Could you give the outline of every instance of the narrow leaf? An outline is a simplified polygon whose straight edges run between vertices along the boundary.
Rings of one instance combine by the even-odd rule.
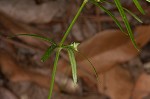
[[[56,52],[56,54],[54,62],[54,66],[52,71],[52,75],[51,78],[52,76],[51,80],[49,93],[48,98],[49,99],[51,99],[54,85],[56,72],[57,68],[58,61],[60,54],[61,49],[58,49]]]
[[[81,56],[87,60],[92,68],[94,72],[97,79],[98,79],[98,74],[96,70],[96,69],[92,63],[86,56],[81,53],[82,52],[77,51],[79,54]]]
[[[71,65],[72,71],[73,80],[76,85],[77,82],[77,71],[76,62],[73,49],[67,48],[68,53]]]
[[[7,38],[11,38],[19,36],[29,36],[41,39],[42,40],[47,41],[55,45],[56,45],[55,41],[54,43],[52,39],[48,38],[35,34],[17,34],[19,35],[14,35]]]
[[[133,17],[138,21],[141,23],[143,23],[141,19],[129,10],[124,7],[122,7],[123,9]],[[112,5],[116,5],[112,2],[104,1],[104,2]]]
[[[42,62],[45,62],[50,56],[57,46],[55,45],[51,45],[45,52],[41,59]]]
[[[136,19],[138,21],[141,23],[143,23],[141,19],[133,13],[127,9],[125,8],[123,8],[123,9]]]
[[[142,14],[146,14],[145,13],[138,1],[139,0],[133,0],[134,3],[138,9]]]
[[[96,2],[92,0],[91,2],[97,6],[104,11],[110,16],[111,16],[111,17],[115,22],[122,32],[124,32],[124,31],[120,23],[111,12],[101,5]]]
[[[139,51],[139,50],[134,39],[134,37],[129,23],[126,15],[120,2],[120,0],[114,0],[117,7],[121,15],[126,27],[130,38],[135,48]]]

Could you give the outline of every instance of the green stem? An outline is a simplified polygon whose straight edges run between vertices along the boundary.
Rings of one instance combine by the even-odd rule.
[[[52,77],[51,81],[49,94],[48,99],[51,99],[52,96],[53,86],[54,88],[55,76],[57,68],[58,61],[61,49],[62,48],[58,48],[56,52],[56,57],[55,58],[54,65],[52,73]]]
[[[80,14],[85,5],[88,1],[89,0],[84,0],[77,13],[72,21],[70,25],[66,31],[59,45],[61,47],[66,39],[72,28]]]
[[[51,99],[52,95],[53,88],[55,80],[55,76],[57,68],[58,61],[61,49],[62,46],[68,35],[76,21],[80,14],[85,5],[88,1],[89,0],[84,0],[77,13],[69,26],[64,35],[60,43],[59,42],[59,47],[57,51],[56,50],[56,55],[54,63],[54,65],[52,73],[52,80],[51,81],[49,94],[48,99]]]

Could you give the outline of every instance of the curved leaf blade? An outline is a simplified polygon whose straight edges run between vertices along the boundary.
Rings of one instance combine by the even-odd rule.
[[[111,12],[101,5],[96,2],[92,0],[91,2],[97,6],[108,14],[114,21],[118,27],[119,27],[122,32],[124,32],[124,31],[120,23]]]
[[[133,13],[127,9],[125,8],[123,8],[123,9],[136,19],[138,21],[141,23],[143,23],[141,19]]]
[[[96,70],[96,69],[92,63],[86,56],[81,53],[82,52],[77,51],[79,54],[81,56],[87,60],[92,68],[94,72],[97,79],[98,79],[98,74]]]
[[[41,59],[42,62],[45,62],[50,56],[57,46],[55,45],[51,45],[45,52]]]
[[[48,38],[35,34],[16,34],[18,35],[14,35],[7,38],[11,38],[19,36],[29,36],[41,39],[42,40],[47,41],[55,45],[56,45],[55,41],[54,43],[52,39]]]
[[[133,17],[138,21],[141,23],[143,23],[141,19],[129,10],[124,7],[122,7],[123,9]],[[112,5],[116,5],[112,2],[104,1],[104,2]]]
[[[67,48],[68,53],[71,65],[72,71],[73,80],[76,85],[77,82],[77,71],[76,62],[73,49]]]
[[[120,0],[114,0],[117,7],[120,13],[120,15],[121,15],[123,20],[128,32],[130,38],[135,48],[139,51],[139,50],[134,39],[134,37],[129,23],[126,15],[120,2]]]
[[[146,14],[145,13],[143,9],[139,3],[138,0],[133,0],[134,3],[138,9],[142,14]]]

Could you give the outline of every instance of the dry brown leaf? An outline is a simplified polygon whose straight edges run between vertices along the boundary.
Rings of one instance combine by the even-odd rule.
[[[36,72],[32,72],[28,70],[27,70],[19,65],[18,63],[17,65],[17,61],[13,58],[15,57],[12,57],[10,53],[7,52],[2,49],[1,48],[0,55],[0,65],[1,71],[7,79],[13,82],[21,82],[25,81],[33,83],[45,88],[48,88],[49,90],[50,77],[46,75],[41,74]],[[58,90],[57,86],[55,86],[55,90]]]
[[[112,99],[130,99],[131,94],[133,87],[132,77],[131,76],[129,72],[120,66],[115,66],[115,67],[109,70],[102,74],[99,74],[99,81],[98,86],[99,92],[107,95]]]
[[[105,73],[110,76],[109,77],[107,83],[111,83],[112,81],[112,85],[108,86],[110,89],[106,93],[112,97],[114,99],[129,99],[131,92],[131,91],[133,84],[131,81],[129,74],[124,70],[117,69],[119,68],[115,66],[124,62],[128,61],[138,55],[139,52],[135,49],[129,38],[126,37],[123,33],[118,30],[106,30],[96,35],[88,40],[84,42],[79,45],[79,51],[87,57],[89,58],[89,59],[93,64],[98,72],[98,74]],[[135,39],[140,49],[150,40],[150,26],[140,26],[135,29]],[[92,75],[94,74],[94,72],[90,66],[86,59],[82,58],[79,54],[76,54],[76,58],[78,62],[79,68],[83,67],[81,68],[83,69],[78,69],[79,75],[80,76],[83,78],[87,77],[86,76],[91,80],[93,81],[93,79],[89,78],[92,76],[87,76],[87,74]],[[59,71],[64,71],[64,69],[67,63],[63,60],[60,60],[61,65]],[[92,85],[94,83],[89,83],[89,85]],[[121,74],[120,70],[121,71],[123,72]],[[101,86],[97,87],[100,88],[100,87]],[[120,96],[123,95],[123,97]],[[118,80],[119,82],[116,81]],[[119,95],[117,94],[120,93]]]
[[[123,35],[123,33],[117,30],[107,30],[105,31],[100,33],[96,35],[90,39],[82,43],[81,44],[79,47],[79,51],[89,58],[95,67],[98,72],[104,72],[108,70],[117,64],[119,64],[127,61],[135,57],[139,53],[134,47],[130,40],[131,39],[129,39]],[[135,39],[140,49],[150,40],[150,26],[140,26],[136,28],[134,32],[135,32]],[[83,66],[84,70],[85,70],[92,74],[93,72],[91,67],[87,66],[87,60],[80,57],[81,56],[77,54],[76,57],[77,60],[79,65],[82,66]]]
[[[86,41],[81,43],[78,48],[81,53],[82,54],[88,58],[93,64],[96,68],[97,72],[98,71],[105,69],[107,70],[112,65],[113,65],[111,61],[115,60],[108,54],[111,54],[114,58],[115,53],[112,53],[113,50],[117,47],[124,44],[124,42],[128,41],[128,38],[124,36],[124,34],[118,30],[108,30],[101,32],[97,34],[91,38]],[[90,68],[89,64],[86,59],[81,56],[83,55],[77,54],[76,55],[76,59],[78,63],[78,65],[84,69],[85,70],[89,72],[91,73],[89,74],[93,74],[92,68]],[[60,71],[64,70],[64,66],[65,67],[67,63],[63,60],[60,60],[60,65],[63,65],[61,66],[60,67]],[[78,73],[81,73],[82,76],[82,71]],[[95,57],[97,57],[97,61],[96,59]],[[101,69],[97,68],[100,67]]]
[[[53,97],[56,99],[110,99],[106,96],[102,96],[98,94],[94,94],[92,93],[91,95],[91,93],[81,96],[74,95],[70,95],[59,93],[55,93],[57,94]]]
[[[10,36],[20,34],[36,34],[40,33],[40,31],[27,25],[20,22],[18,22],[14,20],[7,15],[2,12],[0,12],[0,24],[5,27],[8,31],[10,31],[9,37]],[[45,42],[36,38],[24,36],[18,36],[19,40],[20,39],[24,42],[35,47],[40,48],[38,49],[43,49],[47,48],[47,45],[49,45]],[[11,34],[12,33],[14,34]]]
[[[63,11],[65,11],[63,5],[64,5],[65,1],[60,0],[50,1],[39,5],[33,0],[10,0],[12,1],[8,0],[0,0],[0,11],[2,11],[11,17],[22,22],[29,23],[46,23],[50,22],[53,17],[59,12],[60,13],[62,12],[61,9],[63,7]]]
[[[145,98],[150,95],[150,75],[145,73],[144,73],[140,75],[135,85],[135,87],[133,93],[132,99],[149,99],[150,97],[149,98]]]
[[[3,99],[19,99],[17,96],[7,89],[2,87],[0,87],[0,98]]]
[[[33,69],[35,70],[31,70],[24,68],[18,64],[14,57],[12,57],[10,53],[7,52],[2,49],[1,48],[0,55],[0,65],[1,71],[7,79],[11,81],[12,82],[18,83],[21,82],[26,82],[33,83],[42,87],[45,88],[49,89],[50,85],[51,76],[49,76],[51,72],[49,71],[51,70],[44,70],[43,68],[43,72],[41,69],[39,70],[35,68]],[[75,87],[73,81],[69,78],[63,74],[59,73],[58,71],[55,78],[55,80],[56,84],[54,88],[55,92],[56,91],[62,90],[68,93],[75,94],[81,94],[82,92],[82,88],[80,84],[77,84]],[[58,87],[59,85],[59,89]]]
[[[106,71],[110,69],[114,66],[121,63],[128,61],[138,55],[139,52],[136,50],[131,42],[131,40],[120,31],[118,30],[107,30],[102,32],[101,32],[84,42],[82,42],[79,46],[79,51],[91,61],[95,67],[97,71],[97,72],[101,73]],[[150,40],[150,26],[140,26],[136,28],[134,32],[135,32],[135,39],[140,49]],[[80,69],[78,70],[80,76],[85,76],[85,72],[84,71],[88,72],[91,75],[93,75],[93,69],[88,65],[90,65],[86,59],[81,56],[83,55],[77,54],[76,55],[76,59],[78,63]],[[60,60],[61,65],[62,64],[59,68],[59,71],[63,71],[64,72],[65,67],[67,63],[63,60]]]

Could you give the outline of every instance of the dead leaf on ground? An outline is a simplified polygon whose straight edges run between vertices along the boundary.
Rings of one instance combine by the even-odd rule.
[[[47,70],[47,68],[42,71],[40,67],[40,70],[39,70],[35,68],[31,70],[32,69],[26,68],[25,68],[18,63],[17,64],[17,60],[15,60],[15,57],[14,57],[8,52],[1,49],[0,54],[0,65],[1,71],[8,80],[14,83],[25,82],[27,82],[35,84],[44,88],[49,89],[50,85],[51,76],[50,75],[50,70]],[[57,72],[55,79],[56,85],[55,83],[54,90],[57,91],[61,90],[63,91],[72,94],[82,94],[82,88],[80,84],[76,84],[78,85],[74,86],[73,80],[61,73]]]
[[[124,35],[121,31],[117,30],[107,30],[97,34],[91,38],[86,41],[81,43],[79,46],[79,51],[90,60],[95,67],[97,71],[97,72],[101,73],[106,71],[110,69],[114,66],[121,63],[128,61],[138,55],[139,53],[134,47],[129,38]],[[135,39],[140,49],[150,40],[150,26],[140,26],[136,28],[134,32],[135,32]],[[92,75],[94,74],[93,70],[89,65],[88,61],[79,54],[76,54],[76,59],[80,68],[82,68],[82,70],[80,69],[78,70],[80,76],[84,75],[85,77],[84,71],[88,72],[91,76]],[[64,71],[66,65],[65,64],[67,64],[64,60],[60,60],[61,64],[64,64],[62,67],[61,65],[59,71]]]
[[[53,97],[55,98],[53,99],[110,99],[106,96],[104,96],[97,94],[90,93],[82,96],[73,95],[69,95],[61,93],[62,94],[58,93],[55,93]]]
[[[45,3],[39,4],[39,5],[33,0],[10,0],[12,1],[8,0],[0,0],[0,11],[1,11],[5,13],[11,17],[22,22],[29,23],[46,23],[50,22],[53,17],[59,12],[59,15],[62,11],[61,8],[63,7],[63,11],[65,11],[63,5],[65,4],[65,1],[62,2],[62,0],[49,1]]]
[[[8,32],[9,30],[9,34],[3,34],[9,36],[21,34],[38,34],[43,32],[26,24],[24,24],[13,19],[9,16],[2,12],[0,12],[0,24],[7,29]],[[43,41],[36,38],[24,36],[19,36],[16,38],[18,38],[22,41],[28,44],[29,45],[33,46],[40,49],[46,49],[48,45],[48,43]]]
[[[115,85],[109,86],[110,88],[107,93],[109,95],[114,99],[123,99],[123,98],[120,97],[123,95],[124,99],[127,99],[131,96],[131,92],[133,85],[133,84],[129,75],[130,74],[127,74],[125,70],[122,70],[123,73],[120,73],[118,69],[117,65],[125,62],[130,60],[139,54],[140,53],[136,50],[131,42],[131,40],[118,30],[106,30],[98,34],[84,42],[79,45],[79,51],[87,57],[92,62],[96,69],[99,75],[100,74],[104,73],[108,72],[108,75],[111,75],[112,75],[112,79],[111,78],[111,76],[110,77],[108,83],[110,82],[111,84],[111,80],[116,79],[117,79],[113,84]],[[94,72],[90,66],[88,65],[90,65],[87,60],[82,57],[78,54],[76,54],[76,58],[79,66],[78,73],[79,71],[79,76],[83,78],[87,77],[90,78],[89,80],[93,81],[94,76]],[[150,26],[140,26],[135,29],[135,39],[140,49],[150,40]],[[64,71],[65,68],[67,63],[63,60],[60,60],[60,64],[58,65],[61,65],[59,69],[60,72]],[[88,83],[90,87],[93,84],[95,84],[95,82],[91,83]],[[119,81],[120,79],[120,82],[117,82],[117,80]],[[100,87],[101,86],[97,87],[100,88]],[[86,76],[89,75],[91,76]],[[118,75],[120,76],[115,76]],[[121,86],[118,85],[120,84]]]
[[[132,97],[133,99],[149,99],[150,97],[149,95],[150,95],[150,74],[147,74],[147,73],[142,73],[137,80],[135,85],[135,88],[134,87],[133,96]],[[147,64],[144,64],[144,67],[145,69],[150,69],[150,64],[148,63]],[[146,98],[146,97],[149,97],[149,98]],[[148,72],[149,73],[149,71]]]
[[[14,93],[3,87],[0,87],[0,98],[3,99],[19,99]]]
[[[130,99],[131,93],[133,88],[133,84],[134,84],[132,80],[131,74],[126,70],[120,66],[115,66],[115,67],[105,72],[106,73],[99,74],[99,78],[98,85],[99,92],[107,95],[112,99]]]
[[[27,81],[38,85],[42,87],[47,88],[49,89],[50,77],[48,75],[44,75],[36,72],[34,72],[27,70],[19,65],[13,56],[11,56],[11,54],[7,52],[2,49],[1,48],[0,55],[0,65],[1,71],[7,79],[11,81],[12,82],[17,82],[15,83],[20,82]],[[58,90],[57,86],[55,86],[55,90]]]
[[[93,37],[88,40],[84,42],[79,45],[79,51],[89,58],[95,67],[98,72],[104,72],[108,70],[117,64],[119,64],[128,61],[140,53],[134,48],[134,47],[129,38],[125,37],[125,35],[121,32],[117,30],[106,30],[106,31],[99,33]],[[146,44],[147,44],[150,39],[150,26],[140,26],[136,28],[134,32],[135,32],[135,39],[140,49]],[[81,56],[77,54],[76,57],[77,60],[79,65],[83,66],[84,69],[92,74],[93,72],[91,67],[90,69],[88,65],[87,67],[87,60],[80,57]]]

